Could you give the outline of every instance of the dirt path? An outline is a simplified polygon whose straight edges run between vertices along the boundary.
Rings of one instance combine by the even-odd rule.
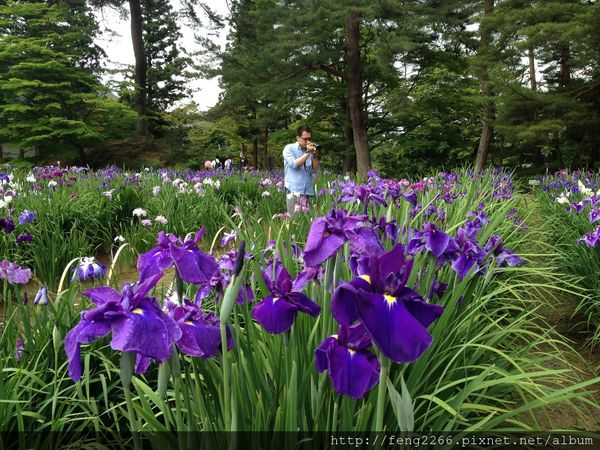
[[[535,298],[540,304],[538,311],[546,325],[552,328],[556,333],[558,339],[567,343],[570,347],[563,346],[559,356],[551,363],[549,368],[571,370],[573,378],[580,382],[591,380],[600,376],[600,348],[593,349],[586,345],[586,339],[590,337],[590,332],[586,329],[585,318],[581,315],[574,315],[579,300],[567,293],[561,293],[555,296],[539,297]],[[536,417],[543,430],[561,429],[595,431],[600,430],[600,414],[589,405],[583,404],[577,406],[582,410],[578,412],[572,405],[554,404],[545,408],[543,415]],[[596,406],[600,406],[600,382],[586,388],[594,393],[589,398]],[[529,219],[529,223],[533,229],[543,226],[543,218],[535,208]],[[549,263],[542,258],[538,257],[532,260],[533,264],[543,265]],[[542,254],[542,250],[534,245],[530,249],[533,253]],[[556,352],[555,348],[548,348],[548,351]]]

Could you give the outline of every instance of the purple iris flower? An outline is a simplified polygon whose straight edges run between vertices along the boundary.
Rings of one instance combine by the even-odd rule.
[[[596,209],[592,209],[589,214],[589,218],[590,224],[592,224],[598,220],[600,220],[600,208],[594,208]]]
[[[172,302],[165,303],[170,315],[181,329],[181,337],[176,343],[177,347],[185,354],[206,359],[218,354],[221,349],[221,339],[219,319],[214,313],[204,311],[197,305],[184,298],[182,305],[178,305]],[[228,351],[233,347],[233,339],[228,325],[227,329]]]
[[[396,220],[392,220],[388,222],[385,216],[381,216],[378,220],[374,216],[370,221],[373,225],[373,229],[379,232],[381,236],[385,239],[387,238],[391,240],[394,245],[397,241],[399,232]]]
[[[273,269],[273,264],[269,265],[262,274],[264,280],[270,292],[268,296],[254,307],[252,313],[253,318],[263,326],[268,333],[277,334],[288,331],[292,326],[298,312],[303,312],[315,317],[320,313],[320,307],[304,294],[293,290],[293,282],[290,275],[283,265],[275,263],[275,269]],[[271,278],[273,271],[274,273],[273,278]]]
[[[234,267],[230,270],[216,270],[211,278],[208,282],[199,283],[200,287],[196,295],[196,301],[201,301],[210,295],[211,292],[215,292],[215,300],[219,301],[223,299],[227,286],[230,284],[232,276],[231,271]],[[236,302],[238,304],[243,304],[246,300],[252,302],[255,297],[251,288],[247,283],[239,290]]]
[[[431,285],[429,290],[427,296],[430,300],[432,300],[434,295],[435,295],[439,298],[443,297],[447,289],[448,285],[447,283],[441,282],[437,280],[434,280]]]
[[[13,232],[15,228],[15,226],[14,222],[12,218],[0,218],[0,230],[2,230],[6,233],[9,234]]]
[[[410,191],[410,192],[402,194],[403,199],[407,201],[409,203],[414,207],[416,207],[417,203],[417,196],[416,192],[412,191]]]
[[[495,257],[498,267],[505,267],[507,266],[514,267],[521,264],[524,264],[524,262],[519,256],[515,254],[510,250],[504,247],[502,237],[498,235],[492,235],[488,240],[485,246],[485,251],[493,253],[491,254]]]
[[[471,268],[476,264],[482,264],[486,256],[486,252],[478,246],[474,238],[469,235],[470,230],[466,227],[458,229],[456,238],[451,238],[450,242],[443,254],[437,259],[440,265],[451,261],[453,270],[458,273],[463,280]]]
[[[22,232],[16,237],[15,242],[18,243],[31,242],[33,241],[33,237],[30,233],[26,232]]]
[[[147,295],[161,277],[162,272],[142,279],[133,285],[125,284],[121,292],[107,286],[99,287],[86,291],[83,295],[89,297],[98,307],[81,313],[81,320],[67,335],[65,341],[65,349],[68,359],[68,373],[73,381],[78,381],[82,374],[82,366],[80,358],[80,344],[88,344],[112,332],[111,348],[118,351],[136,353],[138,358],[137,373],[147,368],[148,358],[163,362],[171,357],[173,343],[180,339],[182,332],[174,320],[162,311],[156,299]]]
[[[307,286],[310,281],[315,281],[319,282],[323,280],[325,276],[325,270],[323,266],[317,267],[305,267],[304,270],[297,274],[296,278],[292,285],[292,290],[297,291],[303,290]]]
[[[600,242],[600,226],[598,226],[594,231],[587,233],[581,238],[580,238],[578,242],[584,242],[588,247],[592,248],[597,246]]]
[[[413,255],[425,248],[438,257],[445,251],[450,241],[449,236],[444,232],[438,229],[433,223],[425,222],[423,226],[423,231],[419,231],[415,232],[413,237],[410,240],[408,244],[407,250],[409,254]]]
[[[370,351],[371,340],[367,330],[361,322],[351,326],[340,326],[337,335],[333,335],[325,339],[319,346],[315,352],[315,364],[319,373],[327,370],[334,388],[338,393],[357,399],[362,398],[368,390],[377,384],[379,378],[380,366],[376,356]]]
[[[25,209],[19,216],[18,219],[19,223],[22,225],[28,224],[36,219],[36,212]]]
[[[569,212],[573,211],[577,213],[579,213],[583,212],[584,208],[584,206],[583,202],[571,202],[567,208],[566,209],[567,212]]]
[[[382,247],[373,229],[362,225],[368,219],[364,216],[348,216],[347,211],[332,209],[326,216],[318,217],[313,221],[307,237],[304,253],[304,260],[307,266],[314,267],[322,263],[332,256],[343,246],[345,242],[349,241],[353,252],[361,254],[368,254],[379,251]]]
[[[18,363],[22,357],[23,354],[25,350],[24,343],[23,339],[18,338],[15,342],[15,361]]]
[[[397,244],[391,251],[380,256],[369,257],[367,272],[347,283],[340,285],[333,294],[331,301],[332,314],[341,325],[348,326],[359,320],[365,325],[375,343],[386,357],[396,362],[411,362],[420,357],[431,344],[433,339],[426,328],[443,313],[444,307],[425,302],[419,294],[406,286],[414,260],[406,260],[402,244]]]
[[[203,228],[195,234],[193,238],[184,241],[172,234],[166,234],[162,231],[158,233],[157,240],[157,247],[146,253],[140,255],[137,263],[137,267],[142,277],[148,276],[157,273],[161,273],[165,270],[174,265],[181,279],[189,283],[197,284],[209,282],[217,269],[218,265],[215,258],[200,251],[197,244],[206,230]]]
[[[236,230],[232,230],[232,231],[228,233],[226,231],[223,236],[220,243],[221,247],[224,247],[229,243],[236,240],[237,236]]]
[[[8,284],[27,284],[31,276],[31,270],[28,268],[23,268],[19,266],[16,262],[9,263],[7,260],[3,260],[0,264],[0,280],[4,280],[8,282]]]
[[[370,202],[375,202],[387,207],[387,203],[381,194],[380,194],[373,188],[367,185],[361,184],[355,189],[351,192],[344,195],[337,201],[340,203],[356,200],[360,201],[360,203],[366,206]]]
[[[303,264],[304,261],[303,254],[304,253],[301,247],[293,243],[289,244],[289,250],[288,247],[288,243],[283,240],[282,245],[286,259],[291,254],[292,259],[299,264]],[[266,248],[262,254],[264,259],[268,259],[270,255],[274,255],[275,259],[279,261],[283,259],[281,254],[279,250],[276,246],[276,241],[270,240],[267,244]]]
[[[97,279],[105,277],[106,271],[106,267],[95,259],[94,257],[82,257],[78,265],[73,270],[71,281],[72,283],[75,279],[79,278],[79,280],[84,281],[88,279]]]

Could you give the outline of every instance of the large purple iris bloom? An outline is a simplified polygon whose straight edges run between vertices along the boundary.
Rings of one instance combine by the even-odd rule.
[[[314,267],[322,263],[332,256],[343,246],[345,242],[349,241],[353,251],[360,254],[367,254],[379,251],[382,247],[373,229],[362,225],[368,218],[364,216],[351,216],[344,210],[337,210],[333,209],[325,216],[319,217],[314,220],[308,234],[304,251],[304,260],[307,266]]]
[[[385,356],[398,363],[414,361],[422,355],[431,344],[433,338],[426,329],[443,311],[443,307],[425,302],[419,294],[406,286],[414,260],[405,260],[404,247],[398,243],[391,251],[380,256],[369,257],[367,271],[351,281],[338,287],[332,296],[331,305],[332,314],[341,325],[350,326],[357,320],[362,321],[376,344]]]
[[[182,280],[190,283],[197,284],[209,282],[218,267],[216,260],[211,256],[200,251],[197,244],[206,230],[203,228],[195,234],[193,238],[183,241],[175,235],[159,232],[157,238],[157,247],[139,256],[137,267],[142,278],[153,274],[160,273],[174,265]]]
[[[293,286],[293,282],[291,277],[287,270],[280,264],[275,264],[275,271],[270,264],[262,274],[264,280],[270,292],[268,296],[254,307],[252,312],[253,318],[263,326],[268,333],[278,334],[289,330],[292,326],[298,312],[303,312],[315,317],[320,313],[320,306],[315,303],[303,293],[292,290]],[[270,276],[274,271],[274,277]]]
[[[325,339],[319,346],[315,352],[315,364],[318,371],[328,370],[334,389],[339,393],[358,399],[362,398],[367,391],[377,384],[379,377],[380,365],[375,354],[370,351],[371,339],[365,326],[360,322],[351,326],[340,326],[337,335],[333,335]]]
[[[182,305],[178,305],[171,302],[166,303],[170,315],[181,329],[181,337],[176,343],[177,347],[185,354],[206,359],[216,355],[221,349],[221,340],[219,319],[214,313],[203,311],[198,305],[191,302],[185,297]],[[229,327],[227,328],[228,351],[233,347],[233,339]]]
[[[82,374],[82,366],[80,358],[80,344],[88,344],[112,332],[111,348],[118,351],[136,353],[139,361],[151,358],[161,362],[170,358],[173,344],[181,337],[181,331],[173,319],[162,311],[156,299],[147,295],[161,277],[162,272],[148,277],[133,285],[125,284],[121,293],[108,286],[98,287],[84,292],[98,307],[81,313],[81,319],[78,325],[67,334],[65,341],[65,350],[69,361],[68,368],[69,377],[78,382]],[[138,371],[142,371],[138,364]]]

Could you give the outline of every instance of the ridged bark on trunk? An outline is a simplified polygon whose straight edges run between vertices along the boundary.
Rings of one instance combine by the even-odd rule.
[[[360,57],[359,37],[360,21],[359,12],[348,12],[346,23],[346,29],[345,48],[348,70],[346,76],[348,99],[348,106],[350,117],[352,124],[354,144],[356,152],[357,171],[361,179],[365,180],[372,167],[368,143],[365,116],[362,104],[362,68]]]
[[[135,100],[135,109],[138,115],[138,120],[136,128],[138,135],[145,138],[149,137],[149,131],[147,115],[147,70],[143,36],[142,17],[141,4],[140,0],[129,0],[130,13],[131,17],[131,28],[133,47],[135,59],[135,72],[134,79],[136,87]]]
[[[529,69],[530,79],[530,86],[533,91],[537,91],[536,71],[535,68],[535,60],[534,51],[532,47],[529,47],[528,50]]]
[[[354,149],[354,142],[353,131],[351,122],[348,102],[347,96],[346,96],[343,103],[346,110],[346,130],[345,137],[346,149],[347,153],[344,155],[343,168],[344,173],[352,173],[356,172],[356,153]]]
[[[492,30],[485,18],[493,13],[494,4],[494,0],[485,0],[484,7],[484,18],[480,26],[480,43],[478,53],[480,60],[476,70],[484,100],[482,130],[475,163],[475,170],[479,172],[483,171],[487,160],[494,132],[495,112],[493,97],[495,97],[490,84],[489,73],[489,67],[492,42]]]

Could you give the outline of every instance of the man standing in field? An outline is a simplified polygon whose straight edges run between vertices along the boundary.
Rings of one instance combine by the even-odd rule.
[[[296,212],[297,206],[301,208],[306,206],[310,197],[315,195],[314,190],[313,179],[316,175],[320,166],[317,153],[318,148],[312,141],[312,131],[308,126],[304,125],[299,127],[296,133],[296,142],[286,145],[283,151],[284,167],[284,181],[285,187],[287,211],[291,216]]]

